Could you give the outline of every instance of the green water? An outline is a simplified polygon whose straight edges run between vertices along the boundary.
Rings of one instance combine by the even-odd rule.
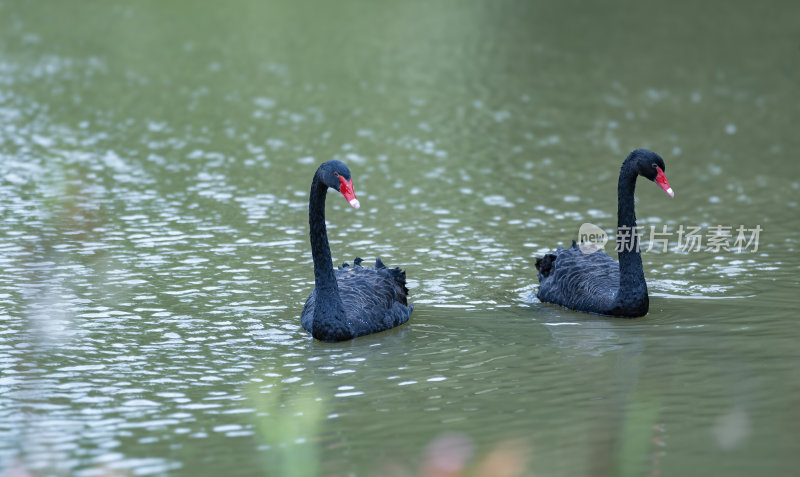
[[[0,473],[25,470],[35,475],[285,475],[286,467],[329,475],[415,475],[431,441],[453,431],[472,441],[478,457],[508,439],[521,443],[529,475],[792,475],[800,462],[800,334],[796,321],[798,278],[800,67],[800,8],[796,2],[488,2],[196,2],[45,2],[0,0],[0,428]],[[620,161],[636,146],[655,150],[664,156],[675,199],[643,179],[638,186],[637,216],[644,228],[694,226],[762,227],[757,251],[681,252],[672,233],[668,251],[642,254],[652,302],[646,319],[620,320],[575,313],[532,299],[537,286],[534,258],[574,238],[585,221],[613,230]],[[406,268],[415,311],[407,326],[340,344],[315,343],[299,326],[299,313],[314,281],[307,235],[307,192],[316,164],[333,157],[349,163],[362,208],[355,212],[338,196],[328,200],[329,233],[336,262],[359,256]]]

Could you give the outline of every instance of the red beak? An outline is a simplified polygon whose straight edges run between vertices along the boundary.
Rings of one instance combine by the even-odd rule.
[[[340,184],[340,188],[339,190],[351,206],[355,209],[359,209],[360,205],[359,201],[356,197],[353,187],[352,180],[345,180],[343,176],[339,176]]]
[[[660,167],[656,166],[657,170],[657,176],[655,181],[670,197],[674,197],[674,193],[663,171]]]

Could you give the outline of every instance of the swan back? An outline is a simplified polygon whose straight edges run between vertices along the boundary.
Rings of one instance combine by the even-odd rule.
[[[585,253],[573,242],[572,246],[565,249],[560,247],[553,253],[537,259],[536,264],[540,286],[536,296],[542,301],[561,305],[577,311],[600,313],[608,313],[613,307],[620,281],[619,264],[601,249],[592,253]]]
[[[405,272],[399,268],[388,269],[378,258],[374,266],[362,267],[360,258],[356,258],[352,267],[346,263],[335,270],[335,274],[344,314],[344,323],[351,338],[386,330],[405,323],[409,318],[413,310],[413,305],[408,306]],[[315,288],[305,303],[301,316],[301,323],[304,329],[314,334],[315,338],[327,341],[337,341],[342,338],[330,339],[333,335],[337,335],[342,332],[337,329],[330,329],[331,336],[327,335],[327,327],[318,323],[315,332],[314,321],[326,315],[318,306],[325,306],[317,303],[317,289]]]

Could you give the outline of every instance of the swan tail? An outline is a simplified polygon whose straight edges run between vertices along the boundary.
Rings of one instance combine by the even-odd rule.
[[[396,296],[403,305],[407,305],[408,289],[406,285],[406,272],[398,267],[391,269],[380,263],[385,271],[388,272],[395,283]],[[376,262],[376,268],[379,266]]]
[[[556,258],[556,254],[547,254],[542,257],[536,259],[535,266],[539,273],[539,277],[540,283],[543,278],[547,277],[553,272],[554,265]]]
[[[388,269],[388,272],[391,274],[395,281],[404,285],[405,287],[406,279],[406,275],[405,271],[398,267],[392,269]]]

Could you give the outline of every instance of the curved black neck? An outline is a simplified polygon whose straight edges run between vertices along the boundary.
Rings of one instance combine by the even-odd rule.
[[[647,288],[639,248],[639,239],[636,229],[636,218],[634,208],[634,196],[636,180],[638,176],[636,162],[630,157],[623,163],[620,173],[618,188],[618,210],[617,247],[620,270],[620,281],[619,288],[616,298],[616,307],[621,311],[639,311],[643,306],[646,313],[648,305],[648,299]]]
[[[317,172],[312,182],[309,201],[309,216],[310,236],[315,278],[315,286],[319,297],[325,299],[332,299],[331,295],[335,296],[335,300],[340,302],[338,287],[333,268],[330,248],[327,236],[325,213],[325,204],[328,187],[321,181]]]
[[[309,214],[310,236],[315,278],[315,291],[316,295],[311,330],[312,335],[316,338],[325,341],[340,341],[354,336],[347,322],[347,316],[340,296],[339,289],[332,262],[330,248],[327,236],[325,213],[325,201],[328,187],[321,178],[321,169],[318,169],[312,182],[309,201]]]

